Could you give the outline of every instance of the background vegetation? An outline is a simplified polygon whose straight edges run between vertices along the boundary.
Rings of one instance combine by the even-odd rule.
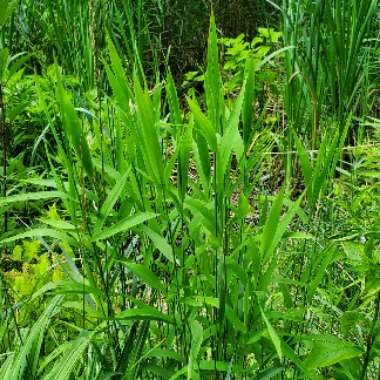
[[[0,0],[0,130],[1,140],[0,253],[0,378],[5,380],[136,379],[380,379],[380,186],[380,94],[380,12],[377,0],[315,0],[252,1],[160,0],[16,1]]]

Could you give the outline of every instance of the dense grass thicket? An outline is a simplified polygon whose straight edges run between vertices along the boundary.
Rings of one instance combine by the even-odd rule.
[[[380,380],[380,9],[378,0],[214,0],[0,0],[0,346],[0,380],[36,380],[233,379]]]

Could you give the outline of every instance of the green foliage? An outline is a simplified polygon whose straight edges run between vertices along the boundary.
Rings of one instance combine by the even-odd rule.
[[[224,70],[228,79],[226,86],[227,93],[234,91],[237,86],[241,83],[244,77],[245,68],[248,61],[252,61],[253,66],[258,72],[256,76],[256,86],[262,91],[265,84],[273,82],[276,78],[276,72],[271,67],[261,71],[257,70],[262,62],[269,54],[274,46],[278,45],[282,32],[278,32],[271,28],[258,28],[258,33],[250,43],[246,42],[244,34],[239,35],[237,38],[221,38],[219,43],[225,47],[225,59]]]
[[[255,36],[251,42],[247,42],[244,33],[235,38],[229,38],[223,37],[218,39],[218,43],[223,50],[224,60],[223,72],[224,88],[226,95],[236,91],[243,81],[245,76],[247,66],[250,65],[252,70],[256,73],[255,77],[256,81],[256,91],[264,92],[264,85],[271,85],[275,80],[278,75],[278,66],[273,65],[265,67],[264,71],[261,67],[266,64],[266,60],[278,45],[281,38],[281,32],[276,31],[272,28],[258,28],[257,36]],[[184,75],[185,80],[183,84],[183,88],[188,88],[203,82],[206,78],[197,71],[190,71]],[[273,91],[276,91],[276,86],[273,86]]]
[[[200,59],[192,66],[183,89],[178,87],[178,71],[171,67],[160,28],[175,29],[176,25],[165,25],[166,16],[180,9],[180,3],[167,10],[167,1],[40,1],[12,6],[16,19],[5,4],[1,55],[0,124],[10,143],[2,140],[0,264],[0,379],[12,379],[324,379],[377,379],[379,374],[380,238],[378,167],[380,161],[378,120],[365,114],[372,106],[360,86],[373,78],[368,66],[375,65],[371,30],[374,1],[350,1],[348,5],[338,0],[327,10],[327,2],[284,1],[280,9],[283,20],[281,33],[271,25],[256,30],[254,35],[225,36],[216,23],[226,12],[218,0],[210,19],[205,70]],[[38,43],[32,40],[26,54],[18,54],[10,41],[19,32],[21,47],[29,41],[22,28],[30,28],[42,38]],[[199,3],[194,0],[185,5],[192,9]],[[248,4],[247,14],[260,6]],[[192,18],[182,15],[183,26]],[[184,30],[179,41],[188,41]]]

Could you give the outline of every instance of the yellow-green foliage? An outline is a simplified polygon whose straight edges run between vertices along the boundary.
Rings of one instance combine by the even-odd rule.
[[[40,240],[23,240],[22,242],[14,246],[11,257],[10,270],[4,274],[11,285],[17,299],[21,299],[22,297],[31,295],[37,289],[50,281],[56,282],[61,281],[64,277],[64,273],[59,258],[55,252],[44,252]],[[46,215],[48,219],[57,221],[61,220],[55,204],[48,208]],[[70,246],[66,243],[59,244],[70,254],[72,253]]]

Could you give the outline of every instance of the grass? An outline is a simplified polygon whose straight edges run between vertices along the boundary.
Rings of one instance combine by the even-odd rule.
[[[236,70],[243,74],[241,82],[235,86],[221,60],[219,34],[214,15],[210,19],[205,69],[199,86],[181,87],[169,66],[160,34],[155,31],[151,16],[163,21],[164,2],[156,2],[162,11],[149,13],[145,1],[36,2],[32,8],[0,8],[5,14],[1,28],[10,28],[3,38],[0,101],[2,141],[1,252],[0,379],[47,379],[377,379],[379,375],[379,250],[378,119],[373,115],[378,97],[370,82],[376,75],[376,2],[350,0],[349,4],[336,0],[331,8],[325,2],[287,1],[272,4],[282,17],[282,44],[266,46],[259,63],[250,54]],[[22,22],[11,17],[25,10],[29,24],[43,25],[41,44],[31,43],[31,55],[12,56],[4,46],[16,35],[21,47],[26,40],[19,35]],[[54,46],[55,62],[48,67],[50,58],[43,48]],[[244,57],[246,45],[236,45]],[[36,18],[42,7],[44,18]]]

